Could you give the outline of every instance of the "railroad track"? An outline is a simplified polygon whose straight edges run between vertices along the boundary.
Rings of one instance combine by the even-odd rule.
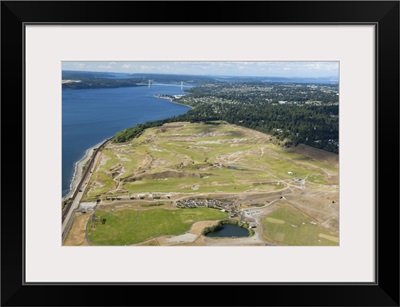
[[[107,139],[95,150],[94,154],[90,159],[83,174],[81,179],[76,187],[74,192],[72,196],[69,200],[67,204],[65,206],[63,211],[62,212],[62,222],[63,224],[70,211],[73,204],[87,177],[99,152],[101,152],[101,150],[113,137]]]

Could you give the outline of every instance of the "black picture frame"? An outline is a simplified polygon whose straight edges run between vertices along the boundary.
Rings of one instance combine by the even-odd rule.
[[[399,161],[399,1],[393,1],[265,1],[245,2],[239,1],[225,2],[191,1],[185,2],[149,1],[2,1],[1,9],[1,179],[1,306],[124,306],[128,305],[159,306],[360,306],[399,306],[399,183],[398,179]],[[323,24],[371,24],[376,26],[376,160],[376,251],[376,283],[323,283],[318,284],[289,283],[171,283],[129,284],[119,283],[77,284],[26,284],[24,277],[24,227],[25,183],[24,78],[24,27],[26,23],[61,24],[141,23],[192,24]]]

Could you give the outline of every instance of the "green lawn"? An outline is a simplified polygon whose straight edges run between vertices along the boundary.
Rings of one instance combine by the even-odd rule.
[[[263,234],[269,239],[281,244],[301,246],[317,246],[338,245],[338,238],[330,232],[310,223],[310,222],[314,221],[297,209],[288,205],[285,205],[270,214],[262,220],[263,226]],[[330,240],[326,238],[332,238]]]
[[[204,220],[219,220],[227,217],[227,213],[215,209],[205,208],[195,208],[191,209],[182,209],[172,210],[160,209],[137,211],[139,210],[123,210],[112,212],[108,212],[101,210],[96,211],[97,220],[95,229],[91,228],[91,219],[87,227],[90,240],[93,245],[127,245],[139,243],[160,235],[178,235],[187,232],[192,224],[197,221]],[[106,218],[106,223],[102,224],[102,218]]]

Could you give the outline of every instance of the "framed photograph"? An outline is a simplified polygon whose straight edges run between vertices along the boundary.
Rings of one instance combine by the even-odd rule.
[[[330,2],[326,1],[192,2],[104,2],[23,2],[3,1],[1,5],[2,47],[2,178],[1,227],[2,234],[1,305],[10,306],[228,305],[237,306],[399,306],[399,200],[398,196],[399,124],[399,1]],[[161,293],[149,296],[147,290]]]

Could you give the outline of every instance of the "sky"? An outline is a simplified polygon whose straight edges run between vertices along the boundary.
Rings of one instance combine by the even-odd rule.
[[[339,62],[243,62],[228,62],[224,61],[206,62],[202,61],[196,62],[136,62],[117,61],[111,62],[86,61],[78,62],[64,61],[62,64],[62,70],[87,71],[125,73],[154,73],[177,74],[202,75],[225,76],[252,76],[275,77],[293,77],[310,78],[333,77],[338,78],[339,72]]]

